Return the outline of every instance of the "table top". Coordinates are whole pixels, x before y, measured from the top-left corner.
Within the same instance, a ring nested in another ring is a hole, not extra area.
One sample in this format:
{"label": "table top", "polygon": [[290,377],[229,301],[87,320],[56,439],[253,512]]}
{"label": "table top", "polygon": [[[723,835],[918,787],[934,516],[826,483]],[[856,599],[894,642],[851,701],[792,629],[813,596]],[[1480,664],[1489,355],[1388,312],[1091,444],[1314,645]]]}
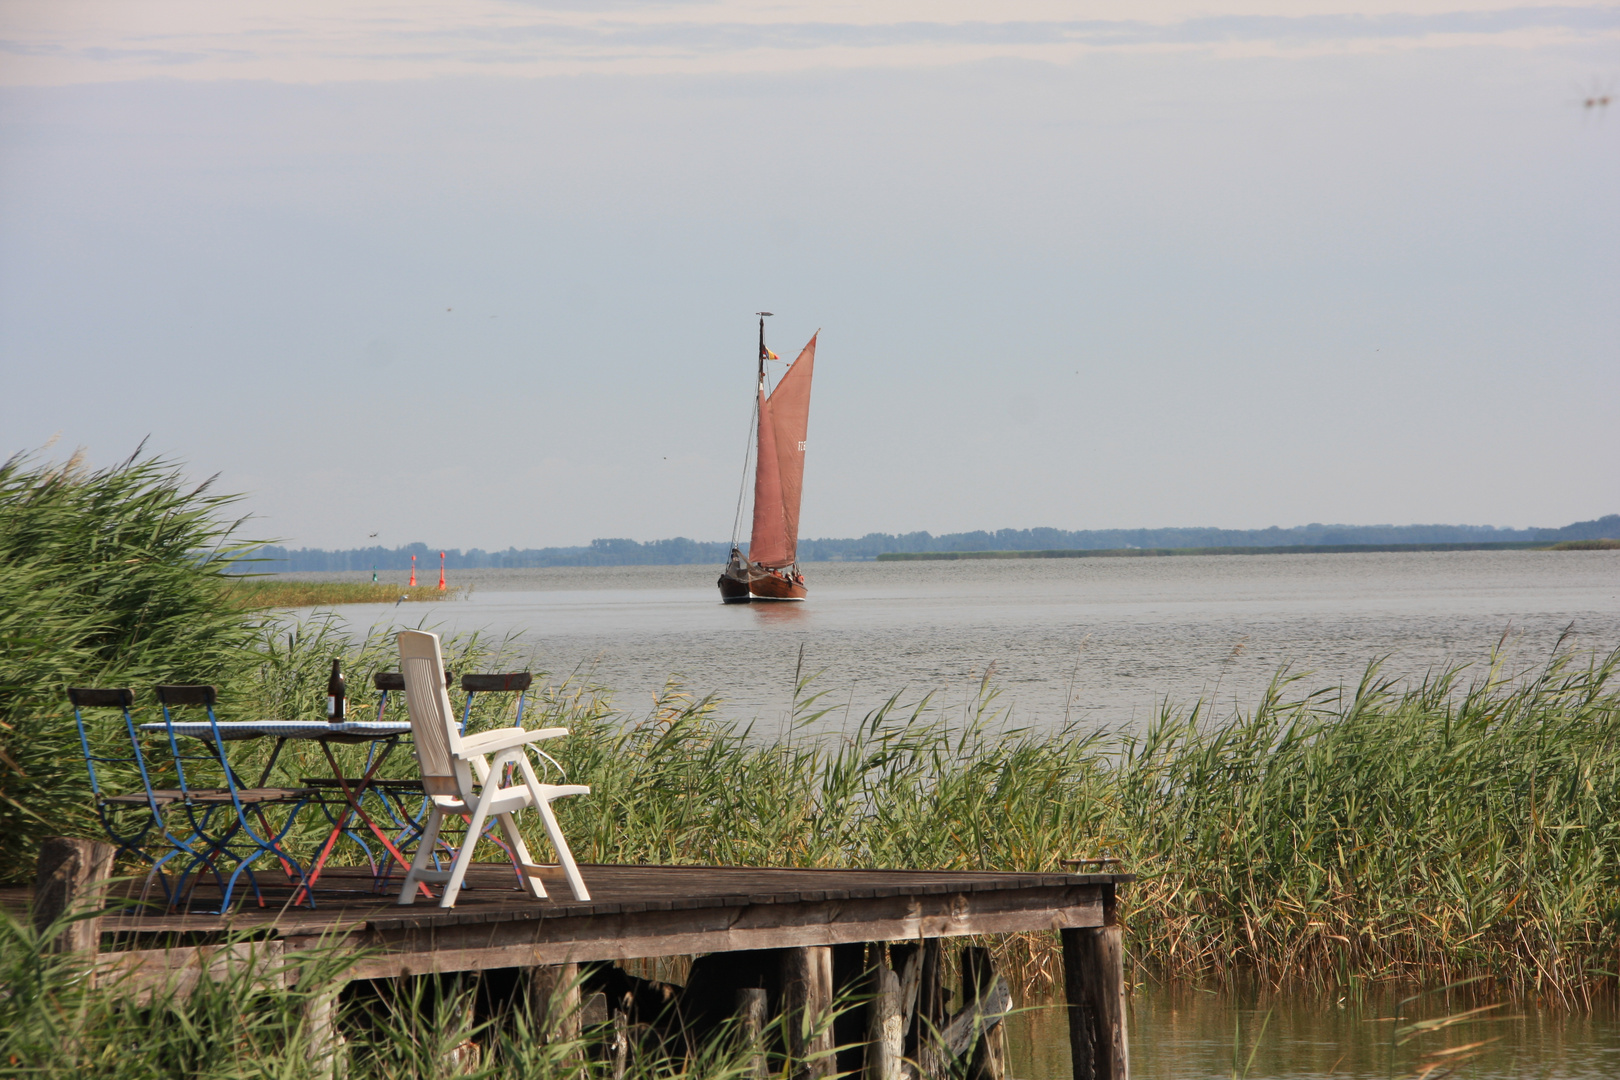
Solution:
{"label": "table top", "polygon": [[[370,721],[346,721],[337,725],[321,721],[270,721],[266,722],[221,722],[215,726],[205,722],[185,722],[172,724],[174,733],[179,736],[213,740],[216,726],[219,737],[227,741],[256,738],[305,739],[352,743],[368,742],[394,738],[409,734],[411,730],[409,723],[393,723]],[[140,724],[141,731],[159,733],[166,732],[170,725],[160,722]]]}

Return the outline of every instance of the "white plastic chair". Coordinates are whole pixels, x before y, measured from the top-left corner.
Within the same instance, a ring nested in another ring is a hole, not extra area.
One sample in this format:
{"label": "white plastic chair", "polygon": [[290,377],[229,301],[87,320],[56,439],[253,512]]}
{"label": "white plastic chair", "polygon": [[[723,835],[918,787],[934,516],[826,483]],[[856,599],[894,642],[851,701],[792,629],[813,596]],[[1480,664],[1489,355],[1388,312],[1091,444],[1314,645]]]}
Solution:
{"label": "white plastic chair", "polygon": [[[532,743],[568,735],[566,727],[527,730],[514,726],[462,736],[446,690],[439,636],[427,632],[401,631],[397,636],[415,749],[421,770],[423,789],[430,801],[429,817],[411,868],[402,885],[398,905],[412,905],[420,882],[444,882],[440,907],[452,908],[489,816],[497,817],[522,877],[536,898],[546,898],[539,865],[533,861],[512,817],[515,812],[532,806],[540,814],[575,900],[586,901],[591,898],[549,803],[557,798],[591,792],[589,786],[542,784],[537,777],[527,749]],[[447,815],[468,816],[467,834],[448,872],[431,868],[441,826]],[[507,787],[508,765],[515,783]]]}

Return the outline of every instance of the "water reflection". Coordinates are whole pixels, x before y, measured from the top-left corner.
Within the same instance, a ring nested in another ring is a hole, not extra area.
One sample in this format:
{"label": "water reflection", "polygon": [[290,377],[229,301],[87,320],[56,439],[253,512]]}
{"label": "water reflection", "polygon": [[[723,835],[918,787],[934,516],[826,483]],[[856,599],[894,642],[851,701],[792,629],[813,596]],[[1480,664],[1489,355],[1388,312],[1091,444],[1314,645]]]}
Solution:
{"label": "water reflection", "polygon": [[[1370,1078],[1413,1075],[1445,1049],[1484,1041],[1479,1054],[1456,1075],[1481,1078],[1539,1077],[1590,1080],[1620,1076],[1620,1014],[1611,1000],[1590,1014],[1555,1012],[1524,1003],[1507,1003],[1493,1015],[1457,1025],[1402,1046],[1391,1045],[1393,997],[1359,1003],[1299,995],[1210,993],[1187,987],[1138,986],[1130,1006],[1131,1073],[1138,1080],[1185,1080],[1246,1075],[1254,1080],[1290,1080],[1309,1077]],[[1023,1080],[1070,1080],[1066,1022],[1059,1009],[1037,1006],[1008,1020],[1009,1076]],[[1481,1002],[1431,998],[1405,1008],[1409,1019],[1452,1015]]]}
{"label": "water reflection", "polygon": [[804,602],[751,602],[747,608],[754,616],[756,625],[764,627],[786,627],[803,623],[809,616],[809,610]]}

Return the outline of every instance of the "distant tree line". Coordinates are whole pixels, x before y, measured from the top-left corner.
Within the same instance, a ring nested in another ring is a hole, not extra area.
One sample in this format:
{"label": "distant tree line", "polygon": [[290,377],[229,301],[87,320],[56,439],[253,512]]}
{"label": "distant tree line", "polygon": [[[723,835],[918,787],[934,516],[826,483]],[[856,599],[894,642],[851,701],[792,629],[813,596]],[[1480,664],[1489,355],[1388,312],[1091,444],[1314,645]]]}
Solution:
{"label": "distant tree line", "polygon": [[[859,538],[799,540],[800,561],[868,561],[883,553],[1024,550],[1433,543],[1550,542],[1620,537],[1620,513],[1556,528],[1502,529],[1491,526],[1446,525],[1366,526],[1312,524],[1288,529],[1233,530],[1210,528],[1178,528],[1111,530],[1010,529],[934,535],[925,531],[903,534],[871,533]],[[438,552],[444,549],[449,569],[692,564],[725,562],[730,550],[724,541],[703,542],[679,537],[642,543],[627,539],[597,539],[585,546],[495,551],[430,548],[422,542],[395,548],[374,547],[343,550],[266,546],[257,551],[252,571],[267,572],[408,570],[412,554],[417,555],[419,572],[437,567]]]}

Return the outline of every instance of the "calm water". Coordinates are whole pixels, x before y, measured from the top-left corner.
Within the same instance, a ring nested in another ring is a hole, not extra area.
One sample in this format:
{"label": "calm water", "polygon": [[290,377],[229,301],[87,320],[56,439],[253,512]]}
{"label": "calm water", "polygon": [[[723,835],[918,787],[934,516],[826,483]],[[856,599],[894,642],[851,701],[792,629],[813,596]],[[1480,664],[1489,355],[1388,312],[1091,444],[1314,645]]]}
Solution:
{"label": "calm water", "polygon": [[[1542,1078],[1562,1080],[1612,1080],[1620,1075],[1620,1020],[1610,1002],[1593,1013],[1568,1015],[1510,1003],[1497,1011],[1505,1017],[1462,1024],[1397,1049],[1390,1046],[1391,1003],[1361,1005],[1295,998],[1216,995],[1184,987],[1173,989],[1137,987],[1129,1011],[1132,1077],[1138,1080],[1215,1080],[1247,1075],[1254,1080],[1288,1080],[1330,1077],[1356,1080],[1412,1076],[1440,1050],[1493,1039],[1457,1076],[1480,1078]],[[1015,1015],[1009,1021],[1009,1076],[1025,1080],[1069,1080],[1066,1022],[1057,1011],[1041,1009]],[[1434,999],[1406,1009],[1407,1018],[1434,1018],[1471,1007],[1475,1002],[1447,1004]]]}
{"label": "calm water", "polygon": [[911,700],[929,692],[956,714],[973,698],[987,669],[1014,723],[1048,725],[1071,717],[1092,726],[1127,727],[1154,715],[1163,700],[1250,704],[1282,664],[1308,674],[1305,687],[1354,685],[1369,658],[1388,655],[1386,671],[1412,677],[1453,661],[1481,663],[1506,633],[1508,657],[1519,666],[1536,663],[1571,624],[1582,647],[1608,649],[1620,643],[1620,551],[1402,553],[898,563],[813,564],[806,569],[813,596],[806,604],[720,605],[712,566],[463,571],[451,583],[473,586],[468,599],[449,603],[338,608],[354,631],[406,622],[446,631],[514,635],[553,678],[575,672],[615,691],[620,705],[637,709],[673,674],[698,693],[717,693],[729,715],[775,729],[784,724],[801,647],[806,671],[823,671],[814,685],[841,707],[831,724],[854,720],[898,690]]}
{"label": "calm water", "polygon": [[[443,631],[514,635],[554,679],[575,672],[615,691],[619,704],[635,709],[675,673],[694,691],[721,695],[727,714],[772,729],[784,724],[801,647],[807,670],[825,669],[815,685],[856,718],[894,692],[931,693],[958,716],[988,671],[1015,723],[1054,724],[1069,716],[1088,726],[1130,727],[1154,714],[1163,700],[1251,703],[1282,664],[1306,673],[1308,688],[1355,683],[1369,658],[1388,655],[1387,671],[1411,677],[1452,662],[1483,663],[1503,636],[1510,665],[1538,664],[1565,627],[1573,626],[1578,647],[1606,650],[1620,644],[1620,552],[1464,552],[811,565],[812,600],[802,605],[722,606],[714,586],[715,566],[464,572],[451,580],[474,588],[466,600],[441,604],[340,608],[353,631],[420,622]],[[1148,1080],[1242,1076],[1256,1078],[1410,1076],[1424,1058],[1405,1047],[1391,1061],[1385,1008],[1296,999],[1268,1000],[1140,986],[1131,1003],[1133,1075]],[[1571,1017],[1514,1006],[1514,1018],[1466,1026],[1432,1048],[1501,1037],[1460,1075],[1481,1077],[1620,1078],[1620,1023],[1611,1012]],[[1037,1010],[1010,1019],[1010,1074],[1022,1080],[1067,1080],[1067,1033],[1058,1015]]]}

